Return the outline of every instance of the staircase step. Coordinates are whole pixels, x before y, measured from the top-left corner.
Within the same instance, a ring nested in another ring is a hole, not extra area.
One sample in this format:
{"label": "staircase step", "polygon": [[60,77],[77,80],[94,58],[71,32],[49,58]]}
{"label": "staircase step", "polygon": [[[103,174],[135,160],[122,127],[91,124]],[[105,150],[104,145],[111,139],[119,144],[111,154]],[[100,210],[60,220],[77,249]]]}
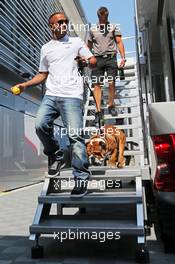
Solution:
{"label": "staircase step", "polygon": [[[102,181],[107,181],[110,185],[109,181],[115,181],[114,186],[115,186],[115,190],[118,189],[119,191],[119,187],[122,187],[123,191],[128,183],[136,180],[136,177],[141,177],[141,171],[140,167],[136,166],[127,166],[122,169],[117,168],[112,168],[108,166],[99,166],[101,167],[94,166],[90,166],[89,169],[91,171],[91,175],[89,181],[91,182],[96,181],[95,184],[96,187],[99,187],[99,182],[102,183]],[[67,184],[63,181],[70,182],[74,179],[73,172],[73,171],[70,167],[70,169],[65,169],[61,170],[60,175],[56,177],[52,177],[46,176],[46,178],[50,178],[50,179],[53,183],[54,184],[52,185],[56,187],[56,189],[60,189],[61,184]],[[93,186],[89,185],[91,187],[95,186],[93,182]],[[69,183],[68,186],[71,185],[73,189],[73,186]],[[133,186],[127,186],[130,188]],[[121,186],[121,182],[122,182],[122,186]]]}
{"label": "staircase step", "polygon": [[[143,141],[143,138],[141,137],[126,137],[126,142],[129,143],[133,143],[131,142],[136,143],[134,142],[139,143],[141,141]],[[89,142],[89,139],[85,139],[85,143]]]}
{"label": "staircase step", "polygon": [[[114,124],[114,127],[118,127],[117,128],[125,130],[126,129],[137,129],[141,128],[141,124],[140,127],[137,123],[136,125],[132,124],[130,125],[119,125],[115,126]],[[89,132],[98,132],[99,128],[95,127],[85,127],[84,129],[85,133],[86,131]]]}
{"label": "staircase step", "polygon": [[[136,94],[130,95],[118,95],[117,98],[118,99],[135,98],[139,97],[139,95],[137,92]],[[94,97],[92,96],[91,95],[88,99],[90,100],[88,101],[94,101]],[[103,95],[103,99],[108,99],[108,95],[104,96]]]}
{"label": "staircase step", "polygon": [[117,86],[116,89],[116,91],[121,91],[130,90],[128,91],[132,90],[136,90],[137,92],[138,88],[137,86]]}
{"label": "staircase step", "polygon": [[124,67],[124,72],[128,73],[129,72],[133,72],[137,74],[137,70],[136,72],[135,68],[128,68]]}
{"label": "staircase step", "polygon": [[135,64],[127,64],[126,62],[124,69],[125,70],[131,70],[129,69],[135,70]]}
{"label": "staircase step", "polygon": [[89,167],[91,168],[91,172],[97,174],[95,173],[100,172],[104,171],[104,172],[109,174],[118,173],[121,175],[125,174],[127,171],[127,173],[131,173],[133,175],[140,172],[141,170],[140,166],[125,166],[125,167],[121,169],[117,168],[112,168],[109,166],[99,166],[101,167],[94,166]]}
{"label": "staircase step", "polygon": [[[113,193],[117,194],[122,190],[123,195],[124,193],[128,194],[130,192],[135,192],[135,188],[133,188],[134,183],[135,184],[134,180],[132,183],[131,181],[126,183],[124,183],[125,187],[124,188],[122,184],[122,187],[121,188],[117,186],[119,186],[119,182],[115,184],[115,181],[113,185],[112,184],[111,179],[110,182],[108,184],[109,187],[105,188],[105,186],[101,185],[98,186],[100,187],[94,188],[88,187],[88,193],[87,195],[91,193],[91,194],[93,193],[97,195],[107,193]],[[65,182],[63,186],[64,187],[58,188],[57,185],[53,185],[53,190],[52,188],[48,195],[56,194],[59,193],[66,194],[70,196],[70,192],[71,192],[74,186],[74,181],[72,178],[72,181],[69,187],[69,183],[68,186],[65,186]]]}
{"label": "staircase step", "polygon": [[133,143],[132,142],[140,143],[138,142],[143,141],[143,138],[141,137],[126,137],[126,141],[127,143],[129,142]]}
{"label": "staircase step", "polygon": [[[115,108],[126,108],[139,107],[139,104],[133,103],[126,103],[128,104],[115,105]],[[96,109],[95,105],[91,105],[86,107],[85,108],[85,109],[90,110],[96,110]],[[108,107],[106,106],[102,106],[101,109],[108,109]]]}
{"label": "staircase step", "polygon": [[[104,176],[109,178],[111,177],[115,177],[116,180],[117,176],[119,179],[120,177],[123,179],[131,177],[131,176],[134,177],[141,175],[141,170],[139,166],[125,166],[124,168],[120,169],[116,167],[117,168],[112,168],[108,166],[99,166],[101,167],[94,166],[90,166],[89,168],[92,174],[91,178],[93,179],[94,176],[98,176],[102,177]],[[60,174],[61,175],[57,177],[59,177],[63,176],[64,177],[72,177],[72,170],[71,168],[69,169],[61,170]]]}
{"label": "staircase step", "polygon": [[53,195],[41,196],[38,197],[38,201],[39,203],[50,204],[54,203],[61,204],[70,204],[74,206],[80,205],[99,204],[122,204],[141,203],[142,201],[142,196],[140,195],[136,195],[136,193],[132,192],[125,192],[121,193],[117,192],[106,192],[102,193],[96,192],[90,193],[81,198],[73,198],[70,196],[70,192],[68,193],[64,192],[66,193],[61,192]]}
{"label": "staircase step", "polygon": [[[128,90],[136,90],[137,91],[138,90],[138,86],[136,85],[124,85],[124,83],[118,83],[120,84],[116,85],[115,89],[118,90],[123,90],[121,91],[125,90],[123,91]],[[107,84],[101,89],[106,91],[108,91],[108,84]],[[94,91],[94,88],[91,88],[92,91]]]}
{"label": "staircase step", "polygon": [[[135,75],[135,71],[131,70],[126,70],[128,71],[124,71],[125,78],[130,77],[135,77],[136,73]],[[119,75],[118,77],[120,77]]]}
{"label": "staircase step", "polygon": [[[92,174],[90,177],[89,181],[96,181],[100,182],[105,181],[115,181],[117,186],[119,181],[126,182],[128,183],[129,182],[135,181],[136,177],[140,177],[141,173],[135,173],[134,176],[130,173],[131,174],[125,174],[119,175],[119,173],[114,175],[115,174],[105,174],[98,172],[100,174]],[[56,183],[57,189],[60,185],[60,182],[58,181],[74,181],[74,177],[73,176],[72,171],[68,171],[70,172],[63,174],[61,172],[61,176],[53,177],[46,176],[46,178],[50,178],[54,183],[55,185]],[[88,168],[91,169],[91,168],[92,167]],[[118,187],[114,188],[117,189],[117,188]],[[59,185],[58,187],[58,183]],[[122,189],[123,191],[123,188]]]}
{"label": "staircase step", "polygon": [[[117,109],[122,108],[130,108],[139,107],[139,104],[135,104],[137,103],[133,104],[129,103],[127,104],[115,105],[115,108],[119,108]],[[95,105],[89,105],[84,108],[87,110],[94,110],[95,112],[96,108]],[[108,109],[108,106],[102,106],[101,109]]]}
{"label": "staircase step", "polygon": [[137,77],[133,78],[134,77],[126,77],[125,80],[122,81],[125,82],[123,81],[130,82],[131,82],[134,81],[132,82],[138,81]]}
{"label": "staircase step", "polygon": [[123,85],[127,85],[130,83],[134,84],[132,83],[138,84],[138,80],[136,76],[136,78],[134,77],[126,77],[125,80],[121,80],[118,78],[117,77],[115,84],[117,85],[115,86],[123,84],[121,85],[125,84]]}
{"label": "staircase step", "polygon": [[59,218],[56,216],[51,216],[47,219],[45,219],[41,220],[39,225],[34,225],[34,224],[30,226],[30,233],[33,234],[50,234],[54,235],[57,232],[65,231],[63,232],[74,231],[76,235],[78,230],[79,233],[80,232],[89,232],[89,234],[95,231],[96,233],[103,232],[113,232],[114,234],[118,231],[121,236],[124,235],[144,235],[144,228],[136,225],[135,221],[129,220],[103,219],[99,219],[91,216],[91,218],[86,216],[86,218],[80,215],[76,216],[59,216]]}
{"label": "staircase step", "polygon": [[[126,114],[120,114],[116,116],[112,116],[111,114],[105,115],[104,114],[104,118],[105,120],[110,119],[114,119],[129,118],[136,118],[140,116],[137,112],[135,113],[130,113],[132,114],[128,113],[130,114],[124,113]],[[87,117],[83,119],[87,121],[90,120],[95,120],[95,116],[93,115],[89,116],[85,116]]]}
{"label": "staircase step", "polygon": [[134,155],[138,156],[136,155],[142,155],[145,153],[143,151],[137,150],[127,150],[129,151],[124,151],[124,156],[136,156]]}

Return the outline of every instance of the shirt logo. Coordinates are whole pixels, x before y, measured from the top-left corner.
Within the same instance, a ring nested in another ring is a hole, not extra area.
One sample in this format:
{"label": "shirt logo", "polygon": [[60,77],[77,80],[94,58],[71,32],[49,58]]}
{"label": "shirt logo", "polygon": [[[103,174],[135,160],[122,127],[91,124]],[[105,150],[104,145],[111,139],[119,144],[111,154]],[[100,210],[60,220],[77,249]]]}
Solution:
{"label": "shirt logo", "polygon": [[64,44],[66,49],[69,49],[71,46],[72,42],[63,42],[63,44]]}
{"label": "shirt logo", "polygon": [[61,42],[64,44],[68,44],[66,45],[71,44],[72,44],[72,42]]}

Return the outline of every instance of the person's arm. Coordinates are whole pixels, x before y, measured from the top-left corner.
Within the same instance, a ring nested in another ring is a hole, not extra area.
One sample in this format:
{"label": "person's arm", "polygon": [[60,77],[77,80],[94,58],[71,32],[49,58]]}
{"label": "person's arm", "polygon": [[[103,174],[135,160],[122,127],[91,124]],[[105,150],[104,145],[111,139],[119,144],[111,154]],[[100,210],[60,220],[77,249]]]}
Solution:
{"label": "person's arm", "polygon": [[91,56],[93,57],[88,58],[88,62],[90,63],[88,63],[90,68],[92,68],[96,66],[97,61],[95,57],[96,56]]}
{"label": "person's arm", "polygon": [[90,50],[89,46],[85,44],[85,42],[80,39],[80,44],[79,53],[78,51],[80,58],[81,56],[81,60],[84,61],[88,60],[88,66],[91,68],[95,67],[97,62],[96,58],[95,57]]}
{"label": "person's arm", "polygon": [[49,72],[40,72],[34,76],[31,80],[18,84],[14,85],[19,88],[21,92],[25,91],[23,90],[30,86],[34,86],[42,83],[47,79],[48,73]]}
{"label": "person's arm", "polygon": [[79,57],[75,58],[77,62],[79,65],[79,67],[84,67],[88,66],[88,67],[92,68],[96,66],[97,61],[95,57],[96,56],[92,56],[86,59],[84,56],[77,56]]}
{"label": "person's arm", "polygon": [[120,67],[124,67],[125,65],[126,60],[125,57],[125,50],[124,45],[122,40],[122,36],[116,36],[115,38],[118,49],[120,54],[121,60]]}
{"label": "person's arm", "polygon": [[92,52],[93,46],[93,38],[92,34],[91,29],[90,29],[87,35],[86,41],[87,45],[91,52]]}
{"label": "person's arm", "polygon": [[45,51],[44,46],[41,49],[40,62],[39,69],[39,73],[34,76],[31,80],[15,85],[16,87],[20,88],[20,92],[21,92],[25,91],[23,90],[30,86],[34,86],[42,83],[47,79],[48,75],[48,62],[47,60]]}

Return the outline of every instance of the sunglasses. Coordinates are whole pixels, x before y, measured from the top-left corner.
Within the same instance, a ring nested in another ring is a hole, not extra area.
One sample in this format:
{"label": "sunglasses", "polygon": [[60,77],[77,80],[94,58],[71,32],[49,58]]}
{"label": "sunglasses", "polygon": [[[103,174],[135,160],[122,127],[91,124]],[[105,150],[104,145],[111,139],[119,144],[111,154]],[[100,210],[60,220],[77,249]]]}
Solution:
{"label": "sunglasses", "polygon": [[58,20],[56,23],[52,24],[49,25],[51,29],[55,26],[53,25],[59,25],[60,26],[64,24],[66,24],[66,26],[69,22],[69,20],[67,19],[61,19],[63,20]]}
{"label": "sunglasses", "polygon": [[108,13],[104,14],[98,14],[99,17],[108,17]]}

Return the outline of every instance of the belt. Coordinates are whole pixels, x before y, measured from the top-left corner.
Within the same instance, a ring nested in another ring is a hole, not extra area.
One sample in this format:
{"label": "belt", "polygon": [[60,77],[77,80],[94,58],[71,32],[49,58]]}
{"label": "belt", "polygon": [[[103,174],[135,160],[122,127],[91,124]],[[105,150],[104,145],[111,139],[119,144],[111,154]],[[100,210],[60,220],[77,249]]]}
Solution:
{"label": "belt", "polygon": [[98,55],[94,57],[108,58],[107,57],[113,58],[114,57],[115,57],[116,54],[106,54],[104,55]]}

